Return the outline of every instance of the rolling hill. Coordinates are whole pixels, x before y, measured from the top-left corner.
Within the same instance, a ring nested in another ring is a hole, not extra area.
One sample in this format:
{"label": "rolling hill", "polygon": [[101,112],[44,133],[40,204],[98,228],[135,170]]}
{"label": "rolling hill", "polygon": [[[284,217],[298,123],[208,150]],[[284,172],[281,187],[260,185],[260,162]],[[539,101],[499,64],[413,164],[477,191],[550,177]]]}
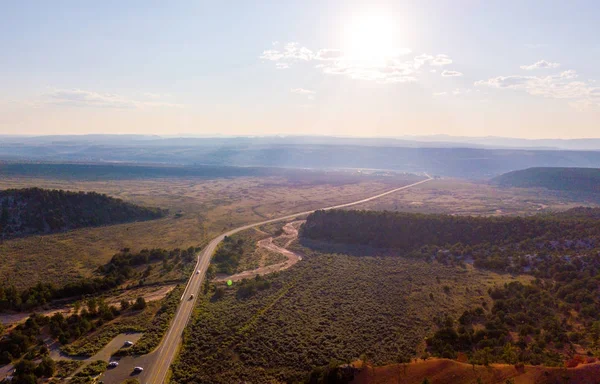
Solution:
{"label": "rolling hill", "polygon": [[508,187],[521,187],[525,188],[538,187],[556,190],[587,192],[597,193],[600,192],[600,168],[577,168],[555,167],[539,167],[537,168],[530,168],[522,170],[509,172],[493,178],[491,182],[498,185]]}
{"label": "rolling hill", "polygon": [[37,188],[28,188],[26,189],[11,189],[0,191],[0,238],[4,239],[37,234],[47,234],[80,228],[154,219],[162,217],[165,213],[162,209],[141,207],[106,195],[92,192],[72,192],[60,190],[48,190]]}

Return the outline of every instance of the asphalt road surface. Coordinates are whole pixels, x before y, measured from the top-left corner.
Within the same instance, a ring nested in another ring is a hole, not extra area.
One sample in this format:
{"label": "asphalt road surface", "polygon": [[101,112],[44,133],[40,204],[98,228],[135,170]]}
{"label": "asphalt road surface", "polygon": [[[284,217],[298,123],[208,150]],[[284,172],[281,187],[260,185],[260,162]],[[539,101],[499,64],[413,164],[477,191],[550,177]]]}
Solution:
{"label": "asphalt road surface", "polygon": [[[170,366],[178,351],[182,337],[182,333],[190,318],[207,269],[215,249],[225,236],[230,236],[238,232],[254,227],[266,224],[290,219],[309,214],[317,210],[310,210],[243,226],[229,231],[220,235],[214,239],[199,253],[196,267],[190,278],[181,298],[181,302],[166,334],[158,348],[151,354],[144,357],[145,369],[138,377],[142,384],[161,384],[165,382]],[[342,208],[356,205],[380,198],[387,195],[419,185],[433,179],[429,178],[418,182],[398,188],[361,200],[319,209],[326,210]],[[193,293],[195,298],[190,298]]]}

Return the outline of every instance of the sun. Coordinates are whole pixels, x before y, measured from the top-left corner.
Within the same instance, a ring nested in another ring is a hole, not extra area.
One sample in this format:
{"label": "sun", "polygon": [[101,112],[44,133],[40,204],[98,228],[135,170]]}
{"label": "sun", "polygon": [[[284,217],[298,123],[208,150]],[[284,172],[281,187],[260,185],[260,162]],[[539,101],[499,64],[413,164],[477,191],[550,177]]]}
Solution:
{"label": "sun", "polygon": [[378,12],[364,12],[356,13],[350,18],[345,27],[344,36],[344,45],[343,50],[347,58],[354,60],[372,62],[378,62],[401,53],[396,40],[397,27],[391,16],[380,11]]}

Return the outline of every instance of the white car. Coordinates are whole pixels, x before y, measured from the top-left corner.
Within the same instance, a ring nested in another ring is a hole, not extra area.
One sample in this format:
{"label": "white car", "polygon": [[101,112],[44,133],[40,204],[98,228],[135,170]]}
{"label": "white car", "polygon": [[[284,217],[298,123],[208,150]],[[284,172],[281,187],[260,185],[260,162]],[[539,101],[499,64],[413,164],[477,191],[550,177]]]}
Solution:
{"label": "white car", "polygon": [[198,271],[195,273],[200,274],[200,270],[196,270]]}
{"label": "white car", "polygon": [[110,368],[114,368],[118,366],[120,364],[116,361],[111,361],[110,363],[109,361],[108,367]]}
{"label": "white car", "polygon": [[142,367],[136,366],[138,367],[135,367],[133,371],[137,373],[141,372],[145,369]]}
{"label": "white car", "polygon": [[134,343],[130,341],[125,341],[124,346],[129,347],[133,345]]}

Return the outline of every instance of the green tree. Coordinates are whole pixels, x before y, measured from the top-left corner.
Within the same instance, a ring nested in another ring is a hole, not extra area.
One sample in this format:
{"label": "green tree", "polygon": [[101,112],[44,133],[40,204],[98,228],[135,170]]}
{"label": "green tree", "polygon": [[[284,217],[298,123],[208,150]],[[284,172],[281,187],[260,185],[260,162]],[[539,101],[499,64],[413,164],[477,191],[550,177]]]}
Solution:
{"label": "green tree", "polygon": [[124,311],[128,309],[131,305],[131,303],[127,300],[123,299],[122,301],[121,299],[120,306],[121,310]]}
{"label": "green tree", "polygon": [[515,347],[509,342],[504,345],[502,356],[501,356],[504,361],[509,364],[515,364],[518,360],[518,356],[519,350]]}
{"label": "green tree", "polygon": [[55,361],[48,357],[44,357],[38,366],[36,367],[35,372],[36,376],[41,377],[52,377],[54,374],[56,370],[56,366]]}
{"label": "green tree", "polygon": [[146,308],[146,302],[144,298],[142,297],[138,297],[136,300],[136,302],[133,307],[134,310],[141,310],[145,308]]}

